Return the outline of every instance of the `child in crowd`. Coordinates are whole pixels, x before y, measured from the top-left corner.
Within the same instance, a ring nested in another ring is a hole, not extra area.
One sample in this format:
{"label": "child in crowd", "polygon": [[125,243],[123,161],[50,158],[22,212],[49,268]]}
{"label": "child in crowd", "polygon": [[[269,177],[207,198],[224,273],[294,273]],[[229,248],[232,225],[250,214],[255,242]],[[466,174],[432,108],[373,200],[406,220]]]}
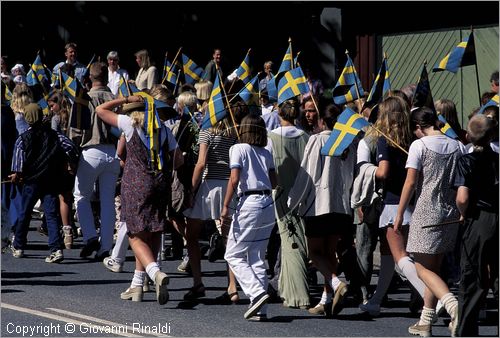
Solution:
{"label": "child in crowd", "polygon": [[271,191],[276,185],[276,177],[272,155],[265,147],[267,143],[267,133],[265,123],[260,116],[249,115],[242,119],[240,130],[240,144],[233,145],[230,149],[230,162],[231,174],[228,184],[221,216],[223,227],[227,227],[230,219],[230,209],[235,207],[231,202],[235,191],[239,199],[232,219],[228,236],[225,258],[233,271],[244,293],[250,298],[251,304],[244,316],[247,320],[262,321],[267,319],[266,306],[269,297],[267,293],[268,283],[265,261],[265,253],[271,232],[274,225],[274,209]]}
{"label": "child in crowd", "polygon": [[458,161],[458,169],[454,185],[458,188],[456,202],[462,217],[465,221],[462,226],[461,257],[461,277],[459,299],[459,313],[458,336],[478,336],[478,316],[481,304],[483,303],[489,288],[496,282],[497,287],[494,295],[498,305],[498,248],[499,202],[498,198],[499,180],[499,155],[491,149],[490,143],[498,129],[498,122],[484,115],[474,115],[468,123],[467,138],[473,143],[473,152],[465,155]]}

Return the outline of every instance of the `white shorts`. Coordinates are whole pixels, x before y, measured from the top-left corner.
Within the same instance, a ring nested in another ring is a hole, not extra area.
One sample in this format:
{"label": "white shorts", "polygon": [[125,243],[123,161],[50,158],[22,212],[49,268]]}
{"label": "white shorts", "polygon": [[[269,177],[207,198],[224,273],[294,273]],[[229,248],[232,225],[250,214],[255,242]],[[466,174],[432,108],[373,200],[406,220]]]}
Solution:
{"label": "white shorts", "polygon": [[208,179],[202,181],[196,195],[193,207],[185,210],[183,213],[185,217],[202,220],[215,220],[220,218],[221,213],[227,188],[228,180]]}
{"label": "white shorts", "polygon": [[[393,224],[395,217],[397,213],[398,205],[384,205],[384,207],[379,219],[379,228],[384,228],[388,226],[389,224]],[[404,213],[404,217],[402,225],[405,225],[410,224],[411,219],[414,208],[414,206],[408,206],[405,211]]]}

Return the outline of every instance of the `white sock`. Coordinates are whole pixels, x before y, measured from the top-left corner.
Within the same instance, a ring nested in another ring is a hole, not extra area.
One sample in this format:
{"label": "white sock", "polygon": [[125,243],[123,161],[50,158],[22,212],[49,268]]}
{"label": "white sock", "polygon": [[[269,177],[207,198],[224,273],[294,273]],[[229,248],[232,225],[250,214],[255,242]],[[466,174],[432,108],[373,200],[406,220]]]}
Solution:
{"label": "white sock", "polygon": [[386,293],[392,279],[394,272],[394,268],[395,264],[392,255],[381,255],[381,259],[380,270],[376,290],[370,301],[371,304],[381,304],[383,298]]}
{"label": "white sock", "polygon": [[158,271],[160,271],[159,266],[157,262],[150,262],[146,267],[146,271],[148,275],[152,281],[155,281],[155,276]]}
{"label": "white sock", "polygon": [[337,290],[341,283],[340,279],[336,276],[334,278],[333,276],[330,282],[332,287],[335,293],[336,289]]}
{"label": "white sock", "polygon": [[418,326],[419,325],[432,325],[432,321],[435,314],[435,309],[429,308],[428,308],[424,306],[422,310],[419,322]]}
{"label": "white sock", "polygon": [[451,292],[446,294],[440,299],[449,315],[450,315],[452,320],[455,318],[457,310],[458,304],[458,302],[455,296],[454,296]]}
{"label": "white sock", "polygon": [[328,293],[324,291],[323,291],[321,299],[319,303],[320,304],[324,305],[332,301],[332,293]]}
{"label": "white sock", "polygon": [[425,285],[422,280],[418,276],[416,270],[415,265],[413,261],[410,257],[406,256],[398,260],[398,265],[401,270],[405,276],[410,282],[420,295],[423,299],[424,295]]}
{"label": "white sock", "polygon": [[144,271],[135,270],[134,273],[134,275],[131,283],[131,287],[142,287],[144,283],[145,275],[146,277],[146,272]]}

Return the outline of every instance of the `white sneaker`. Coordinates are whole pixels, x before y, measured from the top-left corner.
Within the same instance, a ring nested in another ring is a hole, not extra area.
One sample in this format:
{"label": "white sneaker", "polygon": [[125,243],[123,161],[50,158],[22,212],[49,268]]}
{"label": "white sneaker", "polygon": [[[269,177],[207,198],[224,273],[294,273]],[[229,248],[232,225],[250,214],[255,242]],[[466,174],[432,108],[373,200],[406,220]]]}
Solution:
{"label": "white sneaker", "polygon": [[367,303],[359,305],[359,309],[364,312],[366,312],[371,316],[375,317],[380,315],[380,304],[371,303],[369,300]]}
{"label": "white sneaker", "polygon": [[103,262],[104,266],[110,270],[110,271],[118,273],[122,272],[123,268],[123,264],[119,263],[114,259],[110,256],[105,258],[104,258]]}

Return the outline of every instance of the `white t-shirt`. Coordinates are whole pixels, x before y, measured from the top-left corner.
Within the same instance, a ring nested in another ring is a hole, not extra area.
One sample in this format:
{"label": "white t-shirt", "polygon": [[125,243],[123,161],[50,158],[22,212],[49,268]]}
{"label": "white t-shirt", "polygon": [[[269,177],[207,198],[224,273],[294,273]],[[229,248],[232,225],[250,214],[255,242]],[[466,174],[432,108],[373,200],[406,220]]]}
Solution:
{"label": "white t-shirt", "polygon": [[422,168],[422,158],[425,148],[440,154],[448,154],[452,153],[458,149],[462,154],[466,154],[466,149],[464,145],[460,142],[456,140],[450,138],[444,135],[434,135],[430,136],[425,136],[413,142],[410,147],[409,152],[408,158],[406,164],[406,168],[411,168],[419,170],[423,169]]}
{"label": "white t-shirt", "polygon": [[[118,115],[118,128],[124,133],[127,143],[131,139],[134,131],[134,127],[132,125],[132,120],[129,116],[125,115]],[[168,137],[168,143],[168,150],[171,151],[179,147],[170,129],[166,127],[161,129],[160,140],[160,144],[162,145]],[[136,128],[139,136],[144,144],[146,145],[146,139],[144,134],[141,128]]]}
{"label": "white t-shirt", "polygon": [[364,138],[359,141],[357,149],[357,164],[364,162],[371,163],[371,153],[365,139]]}
{"label": "white t-shirt", "polygon": [[272,156],[270,152],[267,149],[250,145],[246,143],[234,144],[229,150],[230,162],[230,168],[240,168],[240,178],[237,190],[237,194],[239,195],[246,191],[263,190],[272,190],[271,183],[269,177],[269,170],[275,168]]}
{"label": "white t-shirt", "polygon": [[293,138],[301,135],[304,134],[304,131],[299,129],[295,126],[283,126],[275,129],[271,131],[273,133],[284,137]]}

